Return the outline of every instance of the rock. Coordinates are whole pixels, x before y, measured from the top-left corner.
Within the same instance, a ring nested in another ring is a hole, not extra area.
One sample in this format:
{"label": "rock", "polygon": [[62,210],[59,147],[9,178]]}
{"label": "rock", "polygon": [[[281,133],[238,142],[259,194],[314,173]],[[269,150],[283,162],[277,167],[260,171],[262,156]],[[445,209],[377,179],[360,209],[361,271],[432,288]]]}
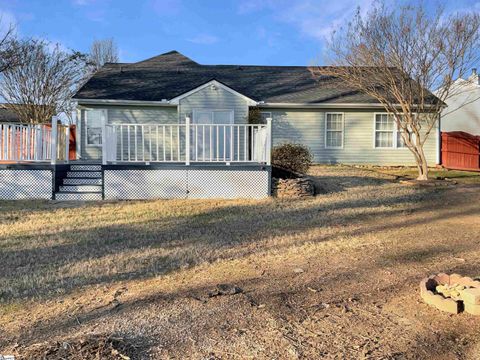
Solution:
{"label": "rock", "polygon": [[294,271],[294,273],[300,274],[298,273],[302,273],[305,271],[301,268],[296,268],[292,271]]}
{"label": "rock", "polygon": [[243,290],[239,287],[234,285],[224,284],[219,284],[214,290],[208,293],[208,296],[211,297],[227,295],[233,295],[238,294],[243,292]]}
{"label": "rock", "polygon": [[480,288],[470,288],[466,289],[461,292],[461,296],[464,302],[467,303],[474,305],[479,305],[480,307]]}

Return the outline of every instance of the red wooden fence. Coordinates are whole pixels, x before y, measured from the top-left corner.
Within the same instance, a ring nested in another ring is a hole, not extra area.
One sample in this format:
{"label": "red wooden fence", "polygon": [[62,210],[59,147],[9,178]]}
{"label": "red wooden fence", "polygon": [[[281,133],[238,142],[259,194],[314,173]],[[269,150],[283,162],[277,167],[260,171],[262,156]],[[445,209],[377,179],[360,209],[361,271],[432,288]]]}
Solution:
{"label": "red wooden fence", "polygon": [[476,136],[460,131],[453,132],[442,132],[442,165],[447,168],[453,169],[466,170],[480,171],[480,136]]}
{"label": "red wooden fence", "polygon": [[70,129],[69,148],[69,160],[76,160],[76,125],[70,125]]}

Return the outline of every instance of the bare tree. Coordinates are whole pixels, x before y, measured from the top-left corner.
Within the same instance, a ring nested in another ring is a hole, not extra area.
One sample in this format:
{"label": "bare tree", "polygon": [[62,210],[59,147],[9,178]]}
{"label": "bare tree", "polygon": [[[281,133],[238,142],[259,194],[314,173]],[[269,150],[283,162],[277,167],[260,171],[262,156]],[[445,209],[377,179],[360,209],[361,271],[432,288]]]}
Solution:
{"label": "bare tree", "polygon": [[[476,13],[459,13],[446,15],[442,9],[437,9],[434,14],[429,13],[420,5],[388,8],[382,3],[376,3],[371,11],[364,15],[358,10],[351,23],[333,34],[328,46],[331,66],[323,67],[316,66],[311,68],[312,73],[318,77],[339,79],[346,85],[365,93],[376,99],[392,117],[405,145],[414,155],[418,170],[418,180],[428,180],[428,165],[424,150],[424,144],[437,123],[446,100],[462,89],[454,85],[455,78],[463,76],[478,59],[480,52],[480,16]],[[434,96],[428,89],[439,89]]]}
{"label": "bare tree", "polygon": [[116,63],[119,61],[118,50],[117,46],[113,38],[109,38],[111,39],[96,40],[92,43],[90,51],[90,61],[93,67],[93,71],[97,71],[106,63]]}
{"label": "bare tree", "polygon": [[[7,28],[0,35],[0,73],[1,73],[18,65],[20,61],[20,53],[17,44],[16,37],[15,28],[13,24],[9,24]],[[1,26],[2,19],[0,19],[0,24]]]}
{"label": "bare tree", "polygon": [[28,41],[17,42],[16,46],[20,51],[20,64],[4,72],[0,84],[0,95],[6,100],[8,107],[18,114],[23,123],[42,123],[49,122],[52,116],[63,113],[70,117],[74,106],[70,99],[85,77],[86,56],[77,52],[64,50],[58,45],[53,45],[43,40],[32,40]]}

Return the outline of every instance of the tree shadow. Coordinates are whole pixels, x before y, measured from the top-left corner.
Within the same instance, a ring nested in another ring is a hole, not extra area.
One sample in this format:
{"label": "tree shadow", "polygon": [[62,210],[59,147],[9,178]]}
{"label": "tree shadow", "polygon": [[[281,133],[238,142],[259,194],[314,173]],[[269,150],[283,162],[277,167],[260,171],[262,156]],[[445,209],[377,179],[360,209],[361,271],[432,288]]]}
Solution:
{"label": "tree shadow", "polygon": [[[173,219],[154,219],[118,225],[96,225],[80,230],[80,235],[71,229],[35,235],[31,234],[28,240],[22,233],[16,238],[0,236],[0,240],[19,241],[34,241],[39,244],[50,244],[52,238],[61,239],[60,243],[24,249],[0,249],[0,257],[4,270],[0,275],[0,282],[5,285],[0,291],[0,297],[6,300],[21,300],[32,296],[49,297],[58,296],[56,290],[61,289],[61,294],[69,293],[83,286],[113,282],[126,279],[150,277],[170,273],[182,268],[224,259],[245,257],[253,253],[264,252],[273,249],[277,251],[293,246],[301,246],[308,242],[322,242],[403,227],[410,227],[460,215],[476,214],[478,210],[474,205],[437,213],[421,218],[363,225],[368,221],[385,214],[385,206],[391,206],[387,213],[392,216],[401,215],[407,211],[419,214],[431,210],[432,203],[424,201],[436,193],[429,190],[407,194],[365,198],[348,198],[328,203],[301,201],[294,202],[296,206],[286,206],[286,202],[274,201],[226,206],[197,214]],[[270,240],[278,236],[288,238],[305,231],[317,231],[337,226],[339,231],[320,233],[312,238],[277,243]],[[126,268],[121,269],[113,262],[114,272],[106,271],[112,261],[120,261]],[[340,213],[346,209],[366,210],[345,214]],[[36,283],[20,281],[31,277],[38,279]],[[354,229],[342,228],[347,224],[357,225]],[[101,270],[94,270],[95,266],[99,266]]]}

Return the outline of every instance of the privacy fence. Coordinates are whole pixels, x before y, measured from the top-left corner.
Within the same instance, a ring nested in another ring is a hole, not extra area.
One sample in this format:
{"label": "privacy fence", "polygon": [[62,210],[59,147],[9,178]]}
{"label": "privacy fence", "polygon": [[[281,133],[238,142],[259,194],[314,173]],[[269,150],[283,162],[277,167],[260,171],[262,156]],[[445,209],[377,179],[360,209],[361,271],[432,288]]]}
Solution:
{"label": "privacy fence", "polygon": [[456,132],[442,132],[442,165],[447,168],[461,170],[480,171],[480,136],[476,136],[465,132],[458,131]]}

